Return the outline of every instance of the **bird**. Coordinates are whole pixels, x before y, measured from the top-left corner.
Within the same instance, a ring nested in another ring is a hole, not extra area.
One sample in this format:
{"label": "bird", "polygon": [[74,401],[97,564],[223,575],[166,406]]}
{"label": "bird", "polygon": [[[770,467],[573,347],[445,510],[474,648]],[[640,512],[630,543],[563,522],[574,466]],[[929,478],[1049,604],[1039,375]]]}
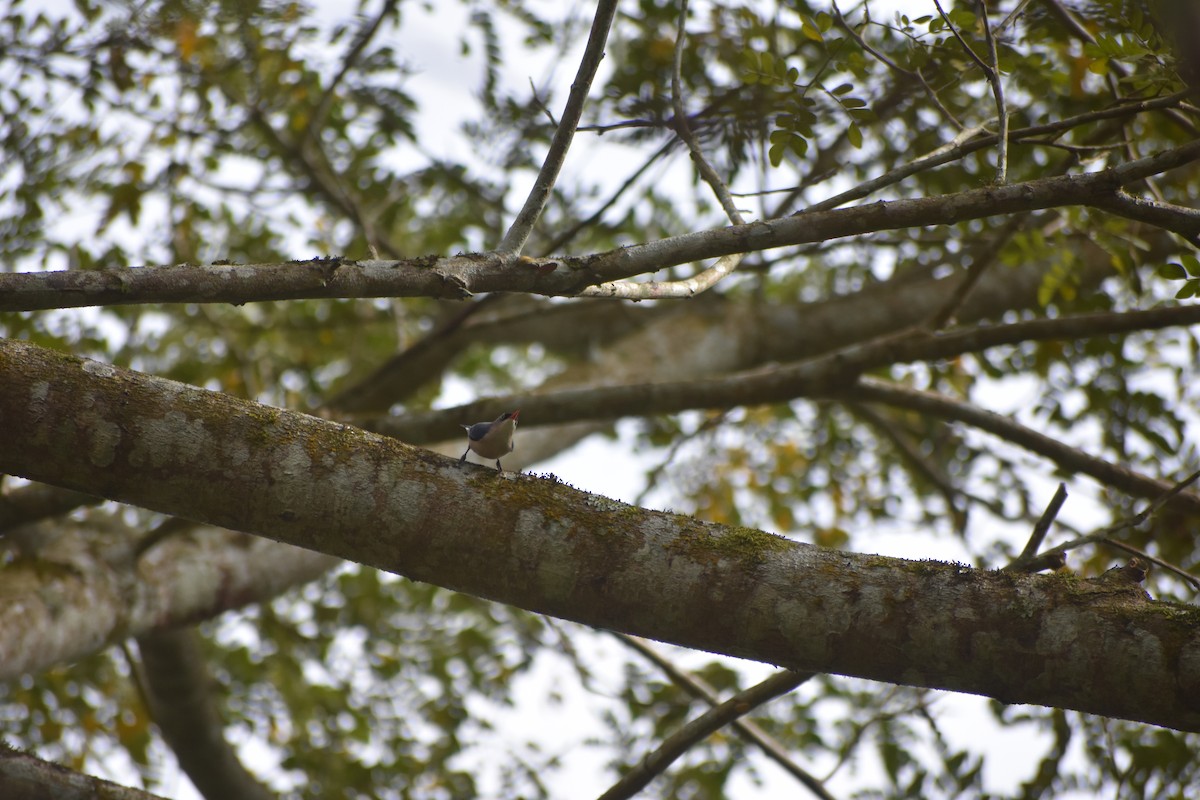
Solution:
{"label": "bird", "polygon": [[500,458],[513,450],[513,434],[517,425],[519,409],[503,414],[492,422],[483,422],[461,426],[467,431],[468,446],[458,463],[464,463],[469,452],[473,450],[484,459],[496,459],[497,470],[502,471]]}

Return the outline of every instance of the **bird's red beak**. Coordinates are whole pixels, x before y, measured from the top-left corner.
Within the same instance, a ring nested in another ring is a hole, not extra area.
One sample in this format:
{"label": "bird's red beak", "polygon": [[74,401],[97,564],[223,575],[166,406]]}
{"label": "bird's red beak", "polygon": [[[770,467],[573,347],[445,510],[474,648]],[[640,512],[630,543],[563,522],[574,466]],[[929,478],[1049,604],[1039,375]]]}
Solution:
{"label": "bird's red beak", "polygon": [[512,412],[511,417],[514,421],[516,421],[521,410],[517,409]]}

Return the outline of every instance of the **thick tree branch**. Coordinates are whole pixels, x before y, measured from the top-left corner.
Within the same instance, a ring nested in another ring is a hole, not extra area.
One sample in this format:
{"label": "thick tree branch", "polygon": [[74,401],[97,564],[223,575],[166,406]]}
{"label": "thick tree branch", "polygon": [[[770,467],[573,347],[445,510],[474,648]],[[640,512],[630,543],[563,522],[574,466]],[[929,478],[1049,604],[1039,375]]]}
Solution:
{"label": "thick tree branch", "polygon": [[164,800],[163,796],[123,786],[101,779],[70,770],[58,764],[42,760],[30,754],[18,751],[0,742],[0,797],[10,800],[95,800]]}
{"label": "thick tree branch", "polygon": [[14,489],[0,495],[0,534],[12,528],[32,522],[65,514],[79,507],[96,505],[102,502],[104,498],[63,489],[59,487],[36,483]]}
{"label": "thick tree branch", "polygon": [[599,0],[588,41],[563,112],[546,157],[524,205],[497,249],[499,253],[509,256],[519,254],[529,237],[549,198],[579,123],[589,90],[604,53],[606,42],[618,4],[617,0]]}
{"label": "thick tree branch", "polygon": [[1098,204],[1097,207],[1119,216],[1144,222],[1159,228],[1178,234],[1194,247],[1200,247],[1200,210],[1136,197],[1123,192],[1115,192],[1112,197]]}
{"label": "thick tree branch", "polygon": [[137,639],[143,669],[141,673],[149,709],[165,740],[174,752],[183,770],[207,800],[270,800],[275,797],[246,770],[224,736],[224,724],[209,689],[212,682],[195,630],[185,628],[148,633]]}
{"label": "thick tree branch", "polygon": [[63,555],[53,549],[39,554],[39,560],[23,560],[6,566],[0,586],[0,682],[79,659],[109,645],[165,627],[176,626],[211,618],[228,610],[272,599],[290,587],[310,582],[340,562],[330,556],[227,531],[203,529],[191,535],[171,537],[148,550],[137,562],[114,564],[91,553],[74,551]]}
{"label": "thick tree branch", "polygon": [[[830,397],[846,391],[849,399],[866,402],[874,398],[861,393],[864,385],[881,394],[886,383],[856,384],[857,377],[865,371],[900,363],[946,359],[994,347],[1032,341],[1067,340],[1200,323],[1200,306],[1188,305],[1118,313],[1103,313],[1024,321],[1005,325],[975,326],[931,334],[923,330],[870,341],[798,363],[769,366],[713,377],[623,385],[575,387],[556,391],[488,398],[448,409],[363,422],[370,429],[412,443],[428,443],[451,437],[460,423],[493,417],[505,409],[521,407],[530,426],[594,419],[612,419],[702,409],[784,402],[802,397]],[[1111,485],[1138,496],[1154,497],[1167,489],[1162,483],[1096,459],[1087,472],[1108,484],[1107,476],[1121,478]],[[1048,455],[1056,441],[1039,435],[1017,442],[1025,446],[1037,442],[1036,452]],[[990,429],[1009,419],[981,412]],[[1200,497],[1187,492],[1180,500],[1200,506]],[[909,403],[925,394],[905,395]]]}
{"label": "thick tree branch", "polygon": [[329,553],[420,580],[585,624],[775,664],[798,671],[831,672],[912,685],[986,694],[1006,702],[1036,703],[1200,731],[1200,610],[1152,603],[1136,583],[979,571],[961,565],[913,561],[827,550],[744,528],[702,523],[694,518],[634,508],[548,480],[459,466],[452,460],[346,426],[55,353],[23,342],[0,341],[0,416],[9,426],[0,444],[0,470]]}
{"label": "thick tree branch", "polygon": [[1052,177],[998,187],[989,187],[933,197],[880,202],[859,207],[802,213],[789,217],[687,234],[588,256],[521,260],[514,265],[498,255],[433,256],[397,261],[351,261],[328,259],[281,264],[188,266],[0,274],[0,311],[161,302],[248,302],[279,299],[420,296],[463,299],[479,292],[512,291],[549,295],[574,295],[592,285],[631,277],[694,261],[887,230],[956,223],[968,220],[1062,206],[1085,205],[1120,214],[1124,206],[1112,204],[1121,187],[1200,159],[1199,140],[1163,153],[1096,172]]}

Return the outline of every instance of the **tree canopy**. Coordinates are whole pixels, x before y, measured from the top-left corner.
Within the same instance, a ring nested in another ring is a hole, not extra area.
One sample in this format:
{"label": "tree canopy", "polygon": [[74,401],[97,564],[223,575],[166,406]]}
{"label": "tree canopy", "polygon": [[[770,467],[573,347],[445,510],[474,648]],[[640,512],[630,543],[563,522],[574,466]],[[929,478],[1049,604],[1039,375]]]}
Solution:
{"label": "tree canopy", "polygon": [[[484,3],[91,1],[51,10],[15,0],[0,15],[0,704],[8,750],[0,751],[0,795],[37,798],[93,774],[164,796],[185,796],[174,763],[205,797],[740,797],[779,787],[814,797],[1187,797],[1200,790],[1200,642],[1197,451],[1200,297],[1200,8],[1187,0],[931,0],[927,3],[709,2]],[[520,428],[504,466],[456,463],[466,445],[460,427],[518,409]],[[618,500],[604,496],[616,478],[640,488]]]}

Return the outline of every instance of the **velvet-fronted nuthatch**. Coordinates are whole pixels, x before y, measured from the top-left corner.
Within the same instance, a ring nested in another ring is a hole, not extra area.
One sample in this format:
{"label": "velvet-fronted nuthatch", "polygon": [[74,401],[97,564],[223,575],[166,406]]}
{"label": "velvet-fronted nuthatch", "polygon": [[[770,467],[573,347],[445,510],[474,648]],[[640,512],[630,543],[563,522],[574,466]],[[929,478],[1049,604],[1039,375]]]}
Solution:
{"label": "velvet-fronted nuthatch", "polygon": [[465,462],[468,453],[472,450],[482,457],[488,459],[496,459],[497,470],[502,470],[499,459],[514,449],[512,441],[520,409],[503,414],[493,422],[481,422],[468,426],[464,425],[468,438],[468,448],[460,459],[460,464]]}

